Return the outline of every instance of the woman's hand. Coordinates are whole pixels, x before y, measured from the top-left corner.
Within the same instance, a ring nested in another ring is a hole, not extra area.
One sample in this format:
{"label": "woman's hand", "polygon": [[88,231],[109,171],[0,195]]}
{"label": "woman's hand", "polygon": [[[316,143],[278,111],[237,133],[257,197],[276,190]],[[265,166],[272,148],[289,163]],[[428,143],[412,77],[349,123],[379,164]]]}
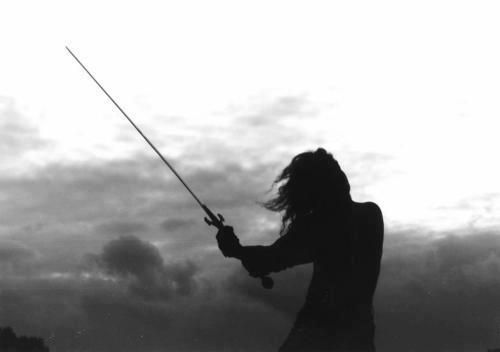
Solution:
{"label": "woman's hand", "polygon": [[229,226],[223,226],[218,232],[216,236],[219,248],[225,257],[230,257],[239,258],[241,253],[242,247],[237,237],[234,233],[233,227]]}

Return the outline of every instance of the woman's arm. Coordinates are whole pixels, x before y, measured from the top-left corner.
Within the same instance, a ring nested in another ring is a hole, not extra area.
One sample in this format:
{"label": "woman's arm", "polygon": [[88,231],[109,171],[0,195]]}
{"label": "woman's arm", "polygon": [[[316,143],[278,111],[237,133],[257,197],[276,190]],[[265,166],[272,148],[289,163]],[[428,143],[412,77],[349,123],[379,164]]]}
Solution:
{"label": "woman's arm", "polygon": [[314,251],[312,246],[303,239],[308,234],[289,233],[275,241],[271,246],[241,246],[237,237],[231,227],[225,227],[217,233],[217,238],[221,251],[227,257],[233,257],[241,260],[243,265],[252,277],[258,277],[264,276],[272,272],[277,272],[293,266],[312,262],[314,258]]}
{"label": "woman's arm", "polygon": [[284,270],[291,267],[312,262],[314,258],[314,252],[310,246],[302,241],[291,233],[277,239],[271,246],[247,246],[242,248],[240,259],[243,265],[252,276],[257,277]]}

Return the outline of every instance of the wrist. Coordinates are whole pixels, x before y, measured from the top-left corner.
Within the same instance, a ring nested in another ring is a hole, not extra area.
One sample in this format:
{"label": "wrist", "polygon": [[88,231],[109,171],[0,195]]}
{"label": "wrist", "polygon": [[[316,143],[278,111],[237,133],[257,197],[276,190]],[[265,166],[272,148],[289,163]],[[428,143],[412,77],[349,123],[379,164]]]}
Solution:
{"label": "wrist", "polygon": [[234,250],[232,257],[241,260],[243,258],[244,250],[244,246],[243,246],[239,244],[235,247]]}

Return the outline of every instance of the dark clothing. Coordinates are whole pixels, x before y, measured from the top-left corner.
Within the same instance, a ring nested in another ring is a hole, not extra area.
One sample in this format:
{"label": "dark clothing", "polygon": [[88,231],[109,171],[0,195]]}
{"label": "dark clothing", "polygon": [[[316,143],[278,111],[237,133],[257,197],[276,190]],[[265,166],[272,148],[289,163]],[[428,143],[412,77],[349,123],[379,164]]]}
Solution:
{"label": "dark clothing", "polygon": [[375,352],[374,335],[373,298],[379,273],[383,238],[383,224],[382,215],[377,205],[373,203],[353,203],[352,211],[340,218],[323,214],[311,215],[297,220],[290,232],[280,238],[270,246],[252,246],[244,247],[241,258],[243,264],[252,276],[261,276],[297,265],[313,262],[313,274],[304,305],[298,313],[294,326],[279,351],[324,351]]}

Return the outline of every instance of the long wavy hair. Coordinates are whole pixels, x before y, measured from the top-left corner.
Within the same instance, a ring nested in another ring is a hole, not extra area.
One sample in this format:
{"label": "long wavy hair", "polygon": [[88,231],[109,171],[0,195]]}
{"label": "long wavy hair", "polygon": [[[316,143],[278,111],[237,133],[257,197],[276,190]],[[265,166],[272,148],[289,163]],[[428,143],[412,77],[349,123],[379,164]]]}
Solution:
{"label": "long wavy hair", "polygon": [[340,220],[345,219],[350,215],[351,207],[350,185],[346,176],[333,156],[324,149],[320,148],[315,151],[309,151],[296,155],[291,162],[278,176],[273,183],[273,187],[279,184],[277,196],[264,203],[264,207],[272,211],[283,212],[280,236],[288,233],[293,227],[297,219],[304,218],[310,215],[316,215],[333,217]]}

